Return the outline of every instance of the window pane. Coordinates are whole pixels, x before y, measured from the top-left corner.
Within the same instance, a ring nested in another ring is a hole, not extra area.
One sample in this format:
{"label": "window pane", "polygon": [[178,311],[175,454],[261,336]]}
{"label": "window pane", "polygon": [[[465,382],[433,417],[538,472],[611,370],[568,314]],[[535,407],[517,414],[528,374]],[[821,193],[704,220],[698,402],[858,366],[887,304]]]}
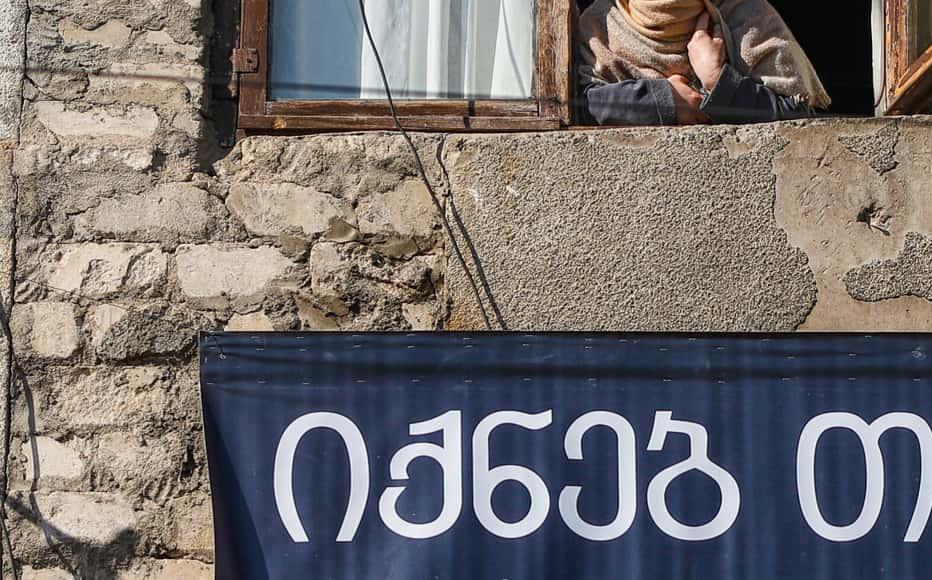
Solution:
{"label": "window pane", "polygon": [[[536,0],[366,0],[367,16],[394,95],[402,99],[523,99],[532,97],[536,54]],[[357,0],[272,0],[270,31],[270,91],[272,99],[382,99],[384,94],[377,64],[364,33]]]}

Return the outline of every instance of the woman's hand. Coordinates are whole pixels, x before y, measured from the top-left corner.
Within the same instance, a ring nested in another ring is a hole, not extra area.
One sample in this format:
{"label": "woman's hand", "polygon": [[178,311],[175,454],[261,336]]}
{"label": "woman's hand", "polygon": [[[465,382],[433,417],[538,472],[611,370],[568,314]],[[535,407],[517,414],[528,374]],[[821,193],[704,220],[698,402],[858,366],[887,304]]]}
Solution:
{"label": "woman's hand", "polygon": [[700,110],[700,106],[703,100],[703,96],[690,85],[688,79],[681,75],[673,75],[667,79],[673,89],[673,94],[676,107],[677,122],[681,125],[686,125],[705,124],[709,122],[708,117]]}
{"label": "woman's hand", "polygon": [[694,71],[706,90],[710,91],[714,88],[720,77],[727,59],[727,53],[721,27],[717,25],[711,28],[711,15],[706,11],[699,17],[693,36],[688,45],[688,56]]}

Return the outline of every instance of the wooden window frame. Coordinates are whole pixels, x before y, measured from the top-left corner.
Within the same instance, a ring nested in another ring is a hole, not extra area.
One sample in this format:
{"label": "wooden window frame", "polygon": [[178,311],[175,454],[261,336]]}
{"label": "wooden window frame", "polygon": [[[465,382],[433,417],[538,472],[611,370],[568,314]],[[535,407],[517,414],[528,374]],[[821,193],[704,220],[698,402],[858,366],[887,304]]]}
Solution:
{"label": "wooden window frame", "polygon": [[[534,97],[526,100],[396,100],[396,109],[403,127],[414,130],[451,132],[462,131],[532,131],[553,130],[570,125],[573,84],[572,45],[575,0],[537,0],[537,52]],[[242,0],[239,42],[233,56],[233,69],[238,78],[239,115],[238,128],[241,134],[296,133],[335,131],[390,130],[394,128],[387,100],[269,100],[269,73],[270,0]]]}
{"label": "wooden window frame", "polygon": [[909,0],[885,0],[885,64],[887,111],[887,115],[901,115],[917,113],[928,107],[932,94],[932,47],[926,48],[922,54],[912,55],[915,41],[910,25]]}

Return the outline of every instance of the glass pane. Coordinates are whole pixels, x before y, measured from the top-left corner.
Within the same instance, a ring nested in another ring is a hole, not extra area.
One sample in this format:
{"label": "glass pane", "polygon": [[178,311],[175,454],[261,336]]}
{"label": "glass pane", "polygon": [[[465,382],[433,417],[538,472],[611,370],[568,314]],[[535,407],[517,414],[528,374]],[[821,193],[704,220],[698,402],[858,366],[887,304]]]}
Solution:
{"label": "glass pane", "polygon": [[[536,0],[366,0],[367,17],[386,70],[393,96],[403,99],[523,99],[532,97],[536,54]],[[364,33],[357,0],[272,0],[270,30],[270,95],[273,100],[382,99],[384,94],[377,64]]]}
{"label": "glass pane", "polygon": [[914,60],[932,46],[932,0],[911,0],[909,6],[908,22],[910,41],[910,50],[909,59]]}

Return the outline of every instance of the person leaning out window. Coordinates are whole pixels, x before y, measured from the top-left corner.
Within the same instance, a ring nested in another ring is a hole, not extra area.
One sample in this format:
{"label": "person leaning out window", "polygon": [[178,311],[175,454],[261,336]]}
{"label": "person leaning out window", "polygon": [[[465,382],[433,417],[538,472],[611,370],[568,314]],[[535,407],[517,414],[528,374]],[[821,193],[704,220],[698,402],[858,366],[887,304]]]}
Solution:
{"label": "person leaning out window", "polygon": [[715,123],[740,124],[812,117],[832,103],[812,65],[777,11],[765,0],[597,0],[580,16],[580,78],[585,105],[584,112],[600,125],[681,125]]}

